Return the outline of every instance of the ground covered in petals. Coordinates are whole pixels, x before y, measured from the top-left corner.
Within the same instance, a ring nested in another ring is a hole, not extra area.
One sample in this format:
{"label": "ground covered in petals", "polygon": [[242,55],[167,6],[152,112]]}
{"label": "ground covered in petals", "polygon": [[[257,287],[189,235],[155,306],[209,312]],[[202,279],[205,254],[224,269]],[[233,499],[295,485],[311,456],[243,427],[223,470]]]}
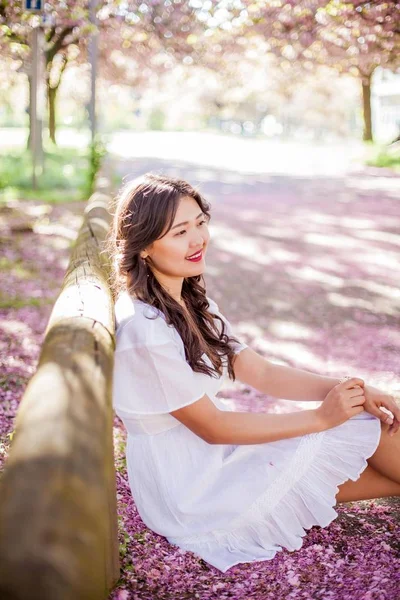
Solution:
{"label": "ground covered in petals", "polygon": [[[212,203],[212,242],[207,261],[207,291],[232,323],[239,337],[273,361],[328,375],[357,374],[370,383],[393,393],[400,389],[400,347],[398,271],[400,211],[398,179],[354,174],[348,178],[328,179],[250,176],[240,183],[232,172],[223,175],[235,183],[222,185],[223,174],[210,172],[204,191]],[[139,516],[129,489],[125,460],[126,432],[117,416],[114,423],[121,567],[121,577],[109,600],[198,599],[210,600],[237,599],[400,600],[400,505],[398,499],[369,501],[337,506],[338,518],[325,528],[313,527],[305,537],[301,550],[294,552],[282,551],[271,561],[234,566],[224,575],[193,554],[173,547],[162,537],[148,530]],[[1,232],[0,317],[1,377],[0,386],[0,469],[4,464],[12,436],[16,411],[28,379],[34,372],[50,311],[58,294],[80,218],[82,205],[59,205],[44,213],[31,203],[35,231]],[[224,401],[238,410],[280,412],[310,408],[310,404],[270,398],[242,384],[227,382],[220,394]],[[196,170],[180,164],[181,175],[196,184]],[[148,168],[138,160],[134,168],[140,173]]]}
{"label": "ground covered in petals", "polygon": [[14,420],[17,408],[28,380],[35,371],[46,326],[53,305],[59,292],[65,271],[68,264],[71,247],[81,220],[84,203],[74,203],[52,207],[35,202],[19,203],[17,217],[5,210],[0,211],[1,220],[0,237],[0,412],[0,468],[6,458],[14,426]]}

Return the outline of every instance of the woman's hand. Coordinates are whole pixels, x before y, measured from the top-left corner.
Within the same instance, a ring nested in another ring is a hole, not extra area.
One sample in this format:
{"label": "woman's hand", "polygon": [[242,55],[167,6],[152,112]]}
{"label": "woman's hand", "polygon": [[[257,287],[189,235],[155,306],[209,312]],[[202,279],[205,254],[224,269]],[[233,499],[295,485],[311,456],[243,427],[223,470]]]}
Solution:
{"label": "woman's hand", "polygon": [[327,395],[322,403],[316,410],[316,411],[324,430],[341,424],[360,413],[363,412],[365,400],[363,387],[365,382],[359,378],[353,377],[334,386]]}
{"label": "woman's hand", "polygon": [[[364,410],[377,417],[383,422],[390,424],[389,435],[392,435],[398,431],[400,426],[400,408],[393,396],[369,385],[364,385],[364,391],[365,401],[363,405]],[[389,415],[379,408],[383,407],[391,412],[393,415]]]}

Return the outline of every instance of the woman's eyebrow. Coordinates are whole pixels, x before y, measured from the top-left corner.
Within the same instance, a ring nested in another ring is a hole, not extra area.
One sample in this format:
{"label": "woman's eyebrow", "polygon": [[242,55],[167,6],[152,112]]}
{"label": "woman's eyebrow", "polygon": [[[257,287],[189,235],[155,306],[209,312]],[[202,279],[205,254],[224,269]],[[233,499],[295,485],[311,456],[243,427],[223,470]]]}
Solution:
{"label": "woman's eyebrow", "polygon": [[[171,229],[174,229],[183,225],[186,225],[190,222],[186,221],[184,222],[182,222],[173,226]],[[195,220],[197,219],[205,213],[201,212],[195,219]]]}

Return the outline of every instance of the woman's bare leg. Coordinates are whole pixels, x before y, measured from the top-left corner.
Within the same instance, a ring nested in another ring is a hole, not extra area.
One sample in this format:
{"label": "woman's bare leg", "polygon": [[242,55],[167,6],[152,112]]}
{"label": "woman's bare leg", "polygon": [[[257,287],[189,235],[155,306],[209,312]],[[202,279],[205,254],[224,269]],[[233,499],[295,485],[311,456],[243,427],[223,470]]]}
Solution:
{"label": "woman's bare leg", "polygon": [[374,454],[367,460],[368,466],[363,472],[357,481],[348,480],[339,487],[339,491],[336,497],[337,503],[395,496],[400,496],[400,432],[391,437],[388,434],[389,425],[381,423],[381,429],[382,433],[378,447]]}
{"label": "woman's bare leg", "polygon": [[380,442],[376,451],[367,461],[375,470],[400,485],[400,431],[392,436],[388,434],[389,425],[385,424],[381,422],[381,430],[382,432]]}
{"label": "woman's bare leg", "polygon": [[350,502],[355,501],[382,498],[387,497],[400,496],[400,484],[394,482],[380,473],[374,470],[372,466],[368,465],[362,473],[357,481],[348,480],[339,486],[339,491],[336,497],[337,503]]}

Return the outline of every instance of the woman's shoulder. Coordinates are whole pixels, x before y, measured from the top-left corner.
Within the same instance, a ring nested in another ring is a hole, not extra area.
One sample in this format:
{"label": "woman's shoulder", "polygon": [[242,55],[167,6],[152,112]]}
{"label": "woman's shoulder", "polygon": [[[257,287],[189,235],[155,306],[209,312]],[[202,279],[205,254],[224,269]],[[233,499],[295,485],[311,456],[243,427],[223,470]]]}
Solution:
{"label": "woman's shoulder", "polygon": [[217,304],[210,296],[206,296],[209,306],[208,311],[212,313],[218,312],[219,310],[219,308]]}
{"label": "woman's shoulder", "polygon": [[[126,291],[124,291],[118,297],[115,303],[115,317],[117,346],[117,350],[132,346],[148,345],[148,346],[166,343],[173,341],[181,346],[181,339],[175,327],[167,324],[165,316],[160,310],[154,307],[149,304],[135,298]],[[208,310],[211,314],[219,314],[219,309],[217,304],[211,297],[206,296],[209,305]]]}
{"label": "woman's shoulder", "polygon": [[146,345],[166,343],[171,339],[171,328],[166,322],[164,314],[156,308],[131,296],[128,292],[122,292],[117,299],[115,303],[115,322],[116,328],[117,346],[136,345]]}

